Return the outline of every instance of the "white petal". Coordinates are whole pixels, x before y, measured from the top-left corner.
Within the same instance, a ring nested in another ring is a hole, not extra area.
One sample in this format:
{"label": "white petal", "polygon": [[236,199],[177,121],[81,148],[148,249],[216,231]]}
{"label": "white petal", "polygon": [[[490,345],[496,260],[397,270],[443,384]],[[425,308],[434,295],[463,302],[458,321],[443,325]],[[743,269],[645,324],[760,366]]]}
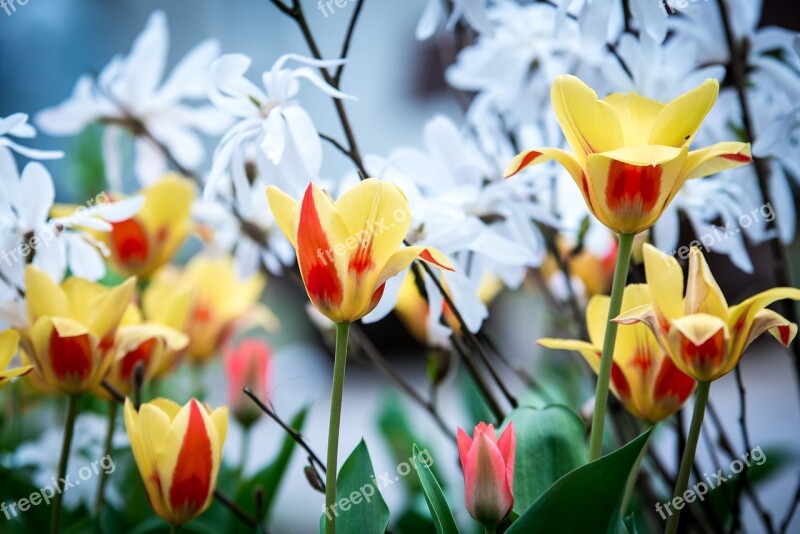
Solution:
{"label": "white petal", "polygon": [[266,104],[267,97],[251,83],[243,77],[251,63],[251,59],[243,54],[228,54],[220,57],[212,63],[210,70],[209,100],[219,109],[232,115],[244,118],[251,117],[258,113],[257,106],[248,97],[259,99],[261,104]]}
{"label": "white petal", "polygon": [[441,0],[429,0],[416,27],[415,34],[417,40],[423,41],[428,39],[433,36],[438,26],[444,18],[445,14],[443,10]]}
{"label": "white petal", "polygon": [[106,126],[103,132],[102,143],[103,159],[107,184],[115,191],[121,191],[123,186],[122,170],[123,166],[120,144],[122,136],[122,129],[116,126]]}
{"label": "white petal", "polygon": [[777,225],[781,241],[785,245],[789,245],[794,239],[797,223],[796,208],[793,194],[785,173],[778,165],[772,165],[768,186],[768,195],[771,200],[772,207],[775,215],[775,222]]}
{"label": "white petal", "polygon": [[137,37],[126,60],[125,86],[121,90],[120,96],[128,106],[135,108],[144,103],[152,97],[164,74],[169,44],[169,37],[165,13],[158,9],[151,14],[142,33]]}
{"label": "white petal", "polygon": [[405,270],[394,277],[387,280],[384,290],[383,296],[375,308],[368,314],[361,319],[364,324],[370,324],[378,322],[389,314],[395,308],[398,299],[400,287],[409,270]]}
{"label": "white petal", "polygon": [[[26,124],[28,119],[28,115],[24,113],[14,113],[4,118],[0,119],[0,136],[10,133],[16,128]],[[12,134],[19,137],[27,137],[18,133]],[[29,135],[28,137],[33,137]]]}
{"label": "white petal", "polygon": [[55,198],[55,192],[51,176],[47,170],[41,163],[31,162],[26,165],[22,173],[19,191],[19,204],[17,208],[22,225],[26,231],[30,231],[46,221],[47,217]]}
{"label": "white petal", "polygon": [[200,43],[187,53],[174,69],[159,91],[158,99],[159,103],[175,102],[183,98],[198,98],[206,95],[209,84],[209,78],[208,74],[211,63],[220,54],[220,47],[219,42],[213,39],[209,39]]}
{"label": "white petal", "polygon": [[42,270],[58,283],[64,278],[66,267],[66,257],[65,244],[61,236],[57,236],[48,241],[38,248],[33,260],[33,265]]}
{"label": "white petal", "polygon": [[661,0],[631,0],[630,5],[631,12],[641,25],[644,30],[658,43],[662,43],[666,37],[667,29],[667,16],[666,9]]}
{"label": "white petal", "polygon": [[305,78],[311,82],[326,94],[334,98],[354,100],[358,99],[354,96],[348,94],[336,89],[327,83],[313,70],[307,67],[300,67],[292,72],[294,78]]}
{"label": "white petal", "polygon": [[135,141],[135,173],[140,183],[145,186],[154,184],[165,174],[168,169],[167,162],[162,151],[149,140],[144,138],[137,138]]}
{"label": "white petal", "polygon": [[68,247],[68,265],[73,275],[93,281],[98,280],[104,277],[106,272],[105,262],[96,249],[85,241],[80,234],[65,232],[64,239],[66,239]]}
{"label": "white petal", "polygon": [[286,143],[286,129],[280,108],[276,108],[272,110],[262,126],[264,132],[264,136],[261,142],[260,147],[262,151],[272,163],[276,165],[280,162],[283,155]]}
{"label": "white petal", "polygon": [[464,17],[470,25],[473,28],[480,33],[485,33],[492,36],[494,28],[487,14],[486,7],[486,0],[462,0],[464,11]]}
{"label": "white petal", "polygon": [[284,108],[282,113],[288,128],[288,132],[301,159],[309,174],[309,178],[313,178],[318,175],[322,164],[322,148],[321,141],[315,126],[311,118],[305,110],[298,106],[289,106]]}

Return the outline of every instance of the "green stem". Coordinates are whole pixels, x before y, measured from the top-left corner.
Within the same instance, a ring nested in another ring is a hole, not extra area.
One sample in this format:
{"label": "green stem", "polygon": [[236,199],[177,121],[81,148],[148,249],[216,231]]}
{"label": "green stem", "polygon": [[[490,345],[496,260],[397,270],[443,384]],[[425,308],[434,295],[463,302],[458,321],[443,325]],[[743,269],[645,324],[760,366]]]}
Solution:
{"label": "green stem", "polygon": [[[108,412],[107,433],[105,443],[105,456],[110,457],[111,453],[113,437],[116,423],[116,419],[118,408],[118,403],[114,400],[110,400],[108,403]],[[96,499],[96,514],[99,515],[104,503],[104,495],[107,478],[107,474],[106,470],[101,471]]]}
{"label": "green stem", "polygon": [[619,234],[619,240],[616,266],[614,275],[607,322],[598,377],[590,439],[589,454],[590,462],[600,457],[602,449],[603,434],[608,395],[618,324],[611,320],[618,316],[620,312],[624,290],[626,284],[634,236],[634,234]]}
{"label": "green stem", "polygon": [[170,527],[170,534],[177,534],[180,532],[181,528],[181,527],[177,525],[171,524]]}
{"label": "green stem", "polygon": [[496,532],[496,525],[488,526],[490,525],[484,525],[484,528],[485,534],[495,534]]}
{"label": "green stem", "polygon": [[[64,436],[58,470],[58,480],[57,484],[60,484],[61,479],[65,478],[74,430],[74,426],[79,410],[79,395],[70,395],[68,398],[68,409],[64,432]],[[53,505],[51,524],[51,534],[58,534],[60,520],[63,496],[63,491],[56,493]]]}
{"label": "green stem", "polygon": [[651,425],[651,430],[631,472],[627,483],[625,492],[620,510],[621,512],[621,517],[624,519],[627,508],[632,496],[641,468],[642,462],[647,453],[648,447],[655,429],[655,425]]}
{"label": "green stem", "polygon": [[[688,485],[692,469],[694,462],[695,454],[708,400],[711,382],[698,382],[692,419],[674,491],[673,500],[683,495]],[[681,511],[677,508],[669,518],[666,525],[665,534],[674,534],[677,530]]]}
{"label": "green stem", "polygon": [[326,486],[326,534],[335,534],[335,520],[336,486],[339,434],[347,347],[350,322],[344,322],[336,324],[336,344],[333,381],[331,399],[327,457]]}
{"label": "green stem", "polygon": [[246,425],[243,429],[241,446],[240,447],[240,454],[239,465],[236,474],[236,479],[237,487],[241,485],[249,453],[250,426]]}

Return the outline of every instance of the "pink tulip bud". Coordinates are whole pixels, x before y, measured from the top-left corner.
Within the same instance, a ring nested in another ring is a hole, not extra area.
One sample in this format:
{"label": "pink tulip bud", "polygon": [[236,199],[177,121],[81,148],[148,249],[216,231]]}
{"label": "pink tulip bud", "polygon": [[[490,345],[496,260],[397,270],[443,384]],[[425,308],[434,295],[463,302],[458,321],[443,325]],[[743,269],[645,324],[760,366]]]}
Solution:
{"label": "pink tulip bud", "polygon": [[474,519],[486,526],[494,526],[500,523],[510,512],[513,506],[513,478],[514,472],[515,438],[513,423],[510,422],[498,440],[492,425],[480,423],[475,428],[471,439],[462,428],[458,428],[458,448],[465,479],[466,508]]}
{"label": "pink tulip bud", "polygon": [[268,377],[271,365],[271,349],[264,339],[256,338],[248,338],[235,345],[226,344],[223,348],[224,359],[228,381],[229,393],[229,405],[235,417],[246,427],[250,425],[258,418],[261,413],[255,405],[242,391],[244,387],[248,387],[254,394],[261,398],[266,394]]}

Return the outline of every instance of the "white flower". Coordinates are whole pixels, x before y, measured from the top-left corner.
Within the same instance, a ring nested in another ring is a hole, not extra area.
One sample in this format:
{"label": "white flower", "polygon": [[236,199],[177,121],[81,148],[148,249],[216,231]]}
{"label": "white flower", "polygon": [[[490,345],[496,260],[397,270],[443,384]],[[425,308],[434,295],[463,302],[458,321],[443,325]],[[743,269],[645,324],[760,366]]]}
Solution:
{"label": "white flower", "polygon": [[7,172],[7,167],[9,159],[14,158],[11,154],[12,151],[32,159],[57,159],[63,157],[63,152],[59,151],[47,151],[35,149],[21,145],[11,140],[8,136],[29,139],[35,137],[36,131],[34,127],[28,123],[28,115],[23,113],[15,113],[4,118],[0,118],[0,173]]}
{"label": "white flower", "polygon": [[[285,180],[290,192],[299,193],[301,187],[318,177],[322,162],[322,147],[318,132],[310,116],[295,98],[299,92],[301,79],[306,79],[331,98],[354,98],[327,84],[312,67],[335,67],[343,64],[345,60],[314,60],[291,54],[282,55],[262,77],[263,90],[244,77],[251,63],[251,58],[240,54],[223,55],[212,64],[209,98],[216,108],[240,120],[222,137],[215,152],[213,164],[204,192],[205,199],[213,198],[226,172],[230,171],[235,191],[249,191],[249,185],[245,171],[245,160],[249,150],[254,156],[261,176],[278,175]],[[293,69],[284,68],[287,61],[296,61],[304,66]]]}
{"label": "white flower", "polygon": [[55,197],[55,191],[52,179],[45,167],[37,162],[30,162],[24,168],[21,175],[14,174],[0,174],[0,185],[4,193],[0,201],[0,238],[4,246],[0,252],[0,269],[5,279],[17,287],[23,288],[23,267],[33,254],[33,263],[57,281],[63,280],[67,266],[74,275],[93,280],[101,279],[105,273],[105,264],[97,248],[107,253],[99,242],[81,228],[107,232],[111,227],[110,223],[130,218],[139,210],[144,201],[142,196],[133,197],[117,202],[102,201],[88,207],[81,207],[73,214],[65,217],[49,218]]}
{"label": "white flower", "polygon": [[135,143],[135,170],[141,183],[147,185],[157,180],[167,168],[167,161],[163,153],[153,141],[139,134],[137,127],[141,125],[183,166],[194,170],[204,161],[205,151],[198,131],[210,135],[219,135],[229,125],[228,119],[209,105],[189,106],[186,101],[205,98],[209,65],[219,54],[219,44],[214,40],[203,41],[187,53],[163,83],[169,43],[166,17],[162,11],[155,11],[149,18],[144,30],[136,39],[128,57],[115,56],[96,79],[87,74],[79,78],[70,98],[55,107],[41,111],[35,119],[42,130],[53,135],[76,135],[92,122],[99,121],[106,124],[102,143],[108,182],[116,189],[121,189],[123,164],[120,144],[122,133],[127,129],[137,136]]}
{"label": "white flower", "polygon": [[446,10],[446,2],[442,0],[429,0],[416,28],[416,39],[421,40],[426,40],[435,34],[438,27],[446,21],[447,30],[451,30],[462,16],[470,26],[477,32],[491,34],[494,30],[487,14],[487,0],[452,0],[452,11],[448,17]]}

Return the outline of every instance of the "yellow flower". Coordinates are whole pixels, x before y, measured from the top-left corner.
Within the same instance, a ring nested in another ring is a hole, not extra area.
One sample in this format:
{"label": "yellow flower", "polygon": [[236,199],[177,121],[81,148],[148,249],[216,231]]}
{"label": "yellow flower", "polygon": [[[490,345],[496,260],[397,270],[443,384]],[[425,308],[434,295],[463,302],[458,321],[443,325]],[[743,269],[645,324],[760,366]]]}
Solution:
{"label": "yellow flower", "polygon": [[[188,345],[189,339],[187,335],[174,328],[161,324],[143,321],[141,313],[136,305],[130,304],[117,330],[111,352],[112,365],[106,377],[109,383],[124,395],[130,395],[133,383],[133,372],[137,364],[141,362],[144,367],[144,379],[145,383],[168,372],[172,367],[178,352]],[[104,396],[108,395],[100,388],[97,392]]]}
{"label": "yellow flower", "polygon": [[554,160],[564,167],[576,182],[588,207],[598,220],[617,233],[636,234],[653,225],[687,179],[698,178],[751,162],[750,145],[738,142],[725,142],[689,152],[688,147],[705,117],[715,103],[719,90],[719,83],[713,79],[665,104],[633,94],[613,94],[600,101],[595,92],[575,76],[564,75],[556,78],[551,89],[551,100],[556,116],[573,154],[554,148],[538,148],[526,151],[515,157],[506,172],[507,178],[532,165]]}
{"label": "yellow flower", "polygon": [[151,402],[143,404],[137,412],[130,400],[125,400],[124,419],[134,458],[145,486],[149,501],[155,513],[171,524],[180,526],[201,514],[210,506],[215,491],[228,424],[228,412],[225,406],[212,411],[194,398],[182,407],[168,399],[156,399]]}
{"label": "yellow flower", "polygon": [[173,173],[168,175],[153,185],[141,191],[146,200],[137,214],[128,219],[112,223],[112,231],[98,233],[98,237],[103,239],[111,252],[110,262],[116,271],[128,275],[132,274],[141,277],[149,277],[159,268],[169,261],[188,235],[190,227],[190,208],[196,193],[195,185],[189,180]]}
{"label": "yellow flower", "polygon": [[[155,276],[143,297],[143,308],[146,319],[178,329],[189,335],[189,344],[185,350],[187,357],[202,362],[214,355],[224,335],[236,320],[244,317],[251,312],[259,312],[257,303],[265,284],[264,277],[257,273],[245,280],[240,279],[230,257],[223,257],[212,259],[196,255],[183,270],[170,267],[163,269]],[[262,317],[269,313],[263,308]]]}
{"label": "yellow flower", "polygon": [[452,270],[450,263],[439,251],[431,247],[419,246],[401,247],[411,225],[411,216],[406,196],[390,182],[368,178],[343,194],[336,202],[313,184],[309,184],[300,203],[273,186],[268,187],[267,194],[271,209],[280,228],[297,251],[298,264],[310,301],[324,315],[336,323],[355,321],[370,312],[380,301],[387,280],[401,272],[417,258],[448,270]]}
{"label": "yellow flower", "polygon": [[[654,423],[669,417],[680,409],[695,389],[696,382],[678,369],[645,325],[637,325],[619,330],[615,346],[610,386],[612,391],[631,414],[644,421]],[[578,351],[597,374],[599,369],[610,301],[609,296],[597,295],[590,300],[586,313],[586,319],[590,342],[544,338],[539,340],[539,344],[547,348]],[[626,311],[651,303],[648,287],[639,283],[626,286],[623,297],[622,310]]]}
{"label": "yellow flower", "polygon": [[131,277],[120,285],[111,288],[76,277],[71,277],[59,286],[45,273],[28,264],[25,273],[26,298],[29,329],[27,333],[33,350],[32,357],[36,367],[47,383],[68,394],[78,394],[91,391],[99,385],[111,363],[109,348],[113,345],[116,329],[128,305],[134,296],[135,278]]}
{"label": "yellow flower", "polygon": [[734,306],[728,305],[700,250],[695,247],[691,249],[685,299],[683,295],[683,273],[676,259],[661,252],[650,244],[644,244],[646,278],[653,300],[652,305],[640,306],[614,319],[623,324],[645,323],[652,329],[679,369],[699,381],[712,381],[724,376],[736,366],[748,345],[767,330],[786,347],[797,334],[797,326],[766,307],[776,301],[784,299],[800,300],[800,289],[784,287],[774,288],[757,294]]}
{"label": "yellow flower", "polygon": [[19,344],[19,334],[13,330],[8,330],[0,333],[0,390],[13,378],[23,376],[29,373],[34,368],[29,365],[25,365],[9,369],[9,366],[13,357],[17,352]]}

